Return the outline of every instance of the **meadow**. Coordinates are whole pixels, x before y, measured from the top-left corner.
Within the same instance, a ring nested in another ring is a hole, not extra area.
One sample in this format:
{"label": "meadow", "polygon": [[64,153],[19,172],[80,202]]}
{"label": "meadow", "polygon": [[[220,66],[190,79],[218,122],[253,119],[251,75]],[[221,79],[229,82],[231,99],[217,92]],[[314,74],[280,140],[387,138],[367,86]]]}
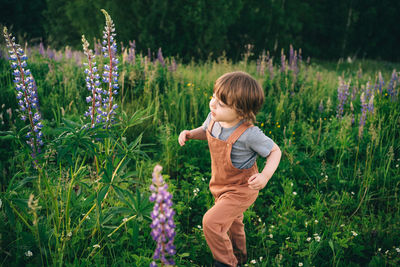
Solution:
{"label": "meadow", "polygon": [[[17,76],[10,66],[8,48],[2,43],[0,63],[0,158],[0,265],[6,266],[148,266],[152,261],[156,245],[151,236],[152,211],[153,205],[150,200],[153,168],[157,164],[163,166],[162,174],[172,198],[175,226],[175,266],[211,266],[213,261],[202,232],[202,216],[214,203],[207,186],[211,175],[208,147],[205,141],[190,140],[183,148],[177,142],[180,131],[201,126],[209,111],[208,105],[215,80],[224,73],[236,70],[246,71],[258,80],[265,90],[266,102],[257,117],[256,125],[278,144],[283,153],[278,169],[255,203],[245,214],[249,266],[398,266],[400,262],[400,102],[399,98],[400,64],[380,61],[347,59],[334,62],[321,62],[306,58],[299,49],[285,48],[280,55],[246,53],[239,62],[233,62],[223,56],[202,62],[183,63],[177,58],[163,58],[161,49],[154,53],[138,53],[133,42],[126,47],[118,45],[113,56],[97,41],[80,52],[71,49],[55,50],[49,47],[25,45],[21,47],[36,88],[38,102],[35,107],[40,115],[37,121],[20,120],[22,111],[15,80]],[[106,73],[105,92],[113,77],[116,91],[106,101],[110,108],[97,123],[90,119],[91,106],[96,104],[88,83],[93,80],[95,70],[86,71],[89,54]],[[258,164],[261,168],[266,160],[258,159]]]}

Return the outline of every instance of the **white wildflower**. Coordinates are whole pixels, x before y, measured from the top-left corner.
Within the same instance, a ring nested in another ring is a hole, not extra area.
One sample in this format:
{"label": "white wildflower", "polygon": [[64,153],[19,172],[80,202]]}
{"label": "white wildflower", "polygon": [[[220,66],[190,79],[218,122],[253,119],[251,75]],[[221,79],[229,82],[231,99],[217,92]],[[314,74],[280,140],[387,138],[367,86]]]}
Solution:
{"label": "white wildflower", "polygon": [[294,190],[293,195],[297,195],[297,191],[296,193]]}
{"label": "white wildflower", "polygon": [[294,184],[293,183],[292,181],[290,185],[291,185],[291,186],[292,188]]}
{"label": "white wildflower", "polygon": [[351,231],[351,232],[353,236],[357,236],[358,235],[355,231]]}
{"label": "white wildflower", "polygon": [[68,232],[67,235],[69,237],[73,236],[72,235],[72,232]]}
{"label": "white wildflower", "polygon": [[121,221],[126,222],[128,221],[128,218],[122,218],[124,219]]}
{"label": "white wildflower", "polygon": [[201,225],[197,225],[197,228],[200,229],[202,228]]}
{"label": "white wildflower", "polygon": [[387,250],[386,249],[385,254],[388,254],[389,250]]}
{"label": "white wildflower", "polygon": [[309,243],[311,241],[311,237],[309,237],[306,239]]}
{"label": "white wildflower", "polygon": [[287,237],[286,240],[289,240],[290,238],[291,237]]}
{"label": "white wildflower", "polygon": [[355,194],[352,190],[351,193],[353,196]]}
{"label": "white wildflower", "polygon": [[272,239],[273,238],[273,234],[271,234],[268,236]]}
{"label": "white wildflower", "polygon": [[396,252],[399,253],[400,253],[400,248],[396,248]]}
{"label": "white wildflower", "polygon": [[33,256],[33,253],[29,250],[25,252],[25,256],[29,257]]}
{"label": "white wildflower", "polygon": [[346,224],[341,224],[340,227],[344,227],[345,225]]}
{"label": "white wildflower", "polygon": [[93,248],[100,248],[100,245],[99,244],[95,244],[94,246],[93,244]]}
{"label": "white wildflower", "polygon": [[382,251],[381,250],[381,248],[378,248],[378,252]]}
{"label": "white wildflower", "polygon": [[316,242],[320,242],[321,239],[320,236],[315,236],[314,238]]}
{"label": "white wildflower", "polygon": [[298,266],[301,266],[299,267],[303,266],[303,263],[302,262],[299,262]]}
{"label": "white wildflower", "polygon": [[259,256],[259,261],[261,262],[263,258],[262,255],[260,258]]}
{"label": "white wildflower", "polygon": [[257,261],[254,259],[250,261],[250,263],[255,264],[256,264]]}
{"label": "white wildflower", "polygon": [[317,218],[314,222],[317,224],[318,222]]}

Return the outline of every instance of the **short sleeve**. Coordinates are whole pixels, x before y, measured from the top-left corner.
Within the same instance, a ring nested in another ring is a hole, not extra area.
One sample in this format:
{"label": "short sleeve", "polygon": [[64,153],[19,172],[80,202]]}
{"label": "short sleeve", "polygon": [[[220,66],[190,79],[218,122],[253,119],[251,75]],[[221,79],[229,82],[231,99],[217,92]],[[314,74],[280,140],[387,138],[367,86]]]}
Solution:
{"label": "short sleeve", "polygon": [[270,153],[274,145],[275,144],[273,140],[266,136],[261,130],[261,129],[256,126],[255,126],[248,129],[249,133],[247,136],[247,140],[246,141],[248,148],[249,148],[254,151],[260,156],[266,158]]}
{"label": "short sleeve", "polygon": [[202,126],[205,131],[206,131],[208,127],[211,120],[211,112],[210,112],[207,117]]}

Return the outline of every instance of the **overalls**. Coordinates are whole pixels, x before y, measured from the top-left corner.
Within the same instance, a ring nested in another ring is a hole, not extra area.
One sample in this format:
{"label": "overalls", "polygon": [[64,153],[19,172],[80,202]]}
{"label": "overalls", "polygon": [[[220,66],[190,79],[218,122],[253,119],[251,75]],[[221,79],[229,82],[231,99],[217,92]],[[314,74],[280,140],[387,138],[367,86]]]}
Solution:
{"label": "overalls", "polygon": [[258,173],[258,170],[256,162],[250,169],[239,169],[233,166],[231,159],[231,154],[232,146],[243,133],[247,129],[253,126],[247,123],[242,123],[229,137],[226,141],[221,140],[212,136],[211,131],[215,122],[211,120],[206,133],[211,156],[212,168],[212,176],[209,185],[210,190],[215,200],[215,205],[204,214],[203,221],[203,229],[206,240],[215,260],[234,267],[239,263],[243,263],[247,260],[246,241],[243,220],[243,213],[256,199],[258,195],[258,190],[249,189],[247,181],[252,175]]}

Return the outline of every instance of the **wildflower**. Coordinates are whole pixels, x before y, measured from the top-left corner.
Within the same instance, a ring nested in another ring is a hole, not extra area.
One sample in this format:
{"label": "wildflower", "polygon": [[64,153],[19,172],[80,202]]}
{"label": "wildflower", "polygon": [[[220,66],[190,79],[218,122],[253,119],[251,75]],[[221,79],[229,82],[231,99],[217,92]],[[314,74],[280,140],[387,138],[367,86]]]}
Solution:
{"label": "wildflower", "polygon": [[318,222],[318,220],[313,221],[317,224]]}
{"label": "wildflower", "polygon": [[260,263],[262,261],[263,257],[261,255],[259,258]]}
{"label": "wildflower", "polygon": [[384,80],[383,79],[382,74],[379,70],[378,77],[378,82],[375,86],[375,89],[377,92],[378,90],[381,95],[382,93],[382,89],[385,84]]}
{"label": "wildflower", "polygon": [[69,237],[73,236],[72,235],[72,232],[68,232],[67,235]]}
{"label": "wildflower", "polygon": [[[153,256],[154,260],[160,259],[163,265],[174,265],[173,255],[176,253],[175,247],[173,243],[175,235],[175,225],[173,219],[175,212],[172,208],[172,195],[167,191],[168,185],[163,180],[161,173],[162,167],[158,165],[154,167],[152,184],[150,187],[152,194],[150,197],[150,201],[155,203],[153,211],[151,214],[152,222],[150,226],[152,228],[151,235],[153,239],[157,242],[156,249]],[[155,266],[155,260],[151,263]]]}
{"label": "wildflower", "polygon": [[357,236],[358,235],[355,231],[351,231],[351,232],[353,236]]}
{"label": "wildflower", "polygon": [[129,45],[130,45],[128,57],[129,62],[132,62],[130,63],[135,64],[136,58],[135,50],[136,46],[135,44],[135,40],[132,41],[134,42],[129,41]]}
{"label": "wildflower", "polygon": [[104,52],[103,56],[110,59],[106,66],[105,64],[102,81],[108,85],[107,95],[103,101],[102,114],[104,120],[108,123],[112,120],[117,105],[113,103],[114,97],[117,93],[117,89],[119,88],[118,81],[118,68],[117,64],[119,63],[118,59],[116,58],[117,48],[115,37],[116,37],[114,24],[111,18],[107,12],[103,9],[101,9],[106,19],[106,24],[105,28],[103,32],[103,43],[102,51]]}
{"label": "wildflower", "polygon": [[297,195],[297,191],[296,193],[294,190],[293,195]]}
{"label": "wildflower", "polygon": [[89,110],[85,112],[85,116],[90,117],[91,121],[91,127],[94,127],[95,123],[101,123],[101,114],[96,117],[97,111],[96,107],[100,107],[102,101],[102,97],[101,95],[103,91],[99,87],[100,83],[99,80],[100,76],[96,73],[97,71],[96,62],[94,61],[95,57],[92,50],[89,48],[89,44],[84,35],[82,35],[82,40],[84,53],[87,57],[88,63],[84,63],[88,68],[85,69],[85,73],[87,74],[86,79],[86,83],[87,89],[91,92],[91,96],[87,97],[86,100],[90,105],[88,109]]}
{"label": "wildflower", "polygon": [[93,244],[93,248],[100,248],[100,245],[99,244],[95,244],[94,246]]}
{"label": "wildflower", "polygon": [[302,262],[299,262],[298,266],[301,266],[299,267],[303,266],[303,263]]}
{"label": "wildflower", "polygon": [[281,73],[287,72],[286,71],[286,57],[285,57],[283,49],[281,51]]}
{"label": "wildflower", "polygon": [[157,61],[163,66],[161,67],[165,67],[165,62],[164,58],[162,54],[161,48],[160,47],[157,54],[157,58],[156,61]]}
{"label": "wildflower", "polygon": [[318,236],[315,236],[314,238],[316,242],[320,242],[320,238],[321,240],[320,236],[316,235]]}
{"label": "wildflower", "polygon": [[250,261],[250,263],[255,264],[258,262],[254,259]]}
{"label": "wildflower", "polygon": [[381,250],[381,248],[378,248],[378,252],[382,251]]}
{"label": "wildflower", "polygon": [[349,94],[349,87],[350,83],[351,82],[347,83],[340,77],[339,78],[338,97],[338,103],[339,101],[337,108],[337,116],[340,120],[342,118],[344,105],[346,102],[347,98]]}
{"label": "wildflower", "polygon": [[396,84],[398,80],[398,78],[396,70],[393,70],[390,82],[389,83],[387,89],[388,93],[391,97],[391,100],[394,101],[395,96],[396,98],[397,92],[395,90]]}
{"label": "wildflower", "polygon": [[201,225],[197,225],[197,228],[200,229],[202,228]]}
{"label": "wildflower", "polygon": [[312,238],[310,237],[309,237],[305,240],[308,242],[310,242]]}
{"label": "wildflower", "polygon": [[400,248],[396,248],[396,252],[399,253],[400,253]]}
{"label": "wildflower", "polygon": [[27,117],[29,119],[30,129],[27,134],[28,139],[27,144],[32,148],[32,157],[35,158],[37,153],[40,153],[40,148],[43,144],[41,130],[43,126],[39,109],[39,104],[36,84],[32,75],[29,69],[26,69],[27,65],[26,61],[28,58],[19,44],[15,44],[15,39],[8,31],[6,27],[4,27],[3,31],[10,57],[11,65],[13,69],[14,81],[17,93],[18,104],[20,109],[21,120],[25,121]]}
{"label": "wildflower", "polygon": [[269,51],[267,51],[268,63],[268,68],[270,79],[271,80],[273,80],[274,76],[273,61],[273,59],[271,58],[269,58]]}
{"label": "wildflower", "polygon": [[273,237],[273,234],[269,234],[269,236],[272,240]]}
{"label": "wildflower", "polygon": [[33,256],[33,253],[29,250],[25,252],[25,256],[29,257]]}
{"label": "wildflower", "polygon": [[169,71],[171,72],[175,72],[177,70],[177,66],[176,62],[174,58],[172,58],[171,64],[168,68]]}

